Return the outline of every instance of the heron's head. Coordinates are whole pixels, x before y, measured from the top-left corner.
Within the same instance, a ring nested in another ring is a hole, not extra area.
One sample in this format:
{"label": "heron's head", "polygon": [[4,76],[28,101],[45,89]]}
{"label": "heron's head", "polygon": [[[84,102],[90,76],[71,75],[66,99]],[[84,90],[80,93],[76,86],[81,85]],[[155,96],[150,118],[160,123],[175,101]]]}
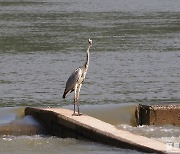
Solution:
{"label": "heron's head", "polygon": [[92,45],[92,40],[90,39],[88,39],[88,41],[90,45],[91,47]]}

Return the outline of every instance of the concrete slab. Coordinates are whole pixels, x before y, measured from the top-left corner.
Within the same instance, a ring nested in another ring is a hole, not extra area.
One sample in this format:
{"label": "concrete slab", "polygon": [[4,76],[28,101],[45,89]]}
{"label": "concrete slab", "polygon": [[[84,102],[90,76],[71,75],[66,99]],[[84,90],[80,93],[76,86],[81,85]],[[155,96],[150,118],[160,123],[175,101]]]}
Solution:
{"label": "concrete slab", "polygon": [[89,116],[87,115],[76,116],[72,116],[72,111],[67,109],[57,108],[33,108],[27,107],[25,110],[25,115],[31,115],[33,116],[43,124],[46,129],[47,133],[51,135],[55,135],[61,137],[70,137],[79,138],[84,137],[92,140],[97,141],[111,145],[129,149],[135,149],[139,151],[149,152],[162,153],[167,153],[166,148],[167,148],[166,144],[146,137],[138,135],[136,135],[130,132],[117,128],[114,126],[110,124]]}
{"label": "concrete slab", "polygon": [[173,104],[155,105],[147,105],[139,104],[136,109],[136,117],[137,125],[160,125],[169,124],[173,125],[180,126],[180,104]]}

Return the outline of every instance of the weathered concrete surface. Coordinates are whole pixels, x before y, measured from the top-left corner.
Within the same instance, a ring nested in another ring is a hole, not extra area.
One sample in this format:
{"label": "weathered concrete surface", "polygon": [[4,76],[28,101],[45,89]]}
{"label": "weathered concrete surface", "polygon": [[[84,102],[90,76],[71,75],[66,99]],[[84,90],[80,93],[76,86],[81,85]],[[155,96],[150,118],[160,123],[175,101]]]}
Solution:
{"label": "weathered concrete surface", "polygon": [[44,127],[45,127],[49,134],[54,135],[61,137],[75,137],[73,138],[84,137],[97,141],[98,141],[111,145],[117,146],[122,148],[135,149],[141,151],[147,152],[166,153],[166,144],[143,136],[136,135],[124,130],[118,129],[114,126],[92,117],[86,115],[76,116],[72,116],[73,111],[65,109],[59,108],[50,108],[46,109],[42,108],[29,108],[29,107],[25,109],[25,114],[27,115],[31,115],[33,116],[43,123]]}
{"label": "weathered concrete surface", "polygon": [[144,105],[140,104],[137,106],[136,113],[136,120],[138,125],[158,125],[169,124],[173,125],[180,126],[180,104],[168,105]]}

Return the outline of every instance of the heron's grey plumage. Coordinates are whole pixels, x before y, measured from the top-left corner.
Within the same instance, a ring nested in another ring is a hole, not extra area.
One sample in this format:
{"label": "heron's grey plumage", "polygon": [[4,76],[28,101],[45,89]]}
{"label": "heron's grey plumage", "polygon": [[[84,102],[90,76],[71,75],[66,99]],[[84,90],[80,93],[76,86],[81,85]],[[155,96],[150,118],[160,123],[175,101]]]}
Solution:
{"label": "heron's grey plumage", "polygon": [[66,98],[68,94],[74,91],[75,85],[80,79],[80,78],[82,75],[82,73],[81,68],[79,68],[75,70],[68,79],[66,83],[66,87],[63,95],[63,98]]}
{"label": "heron's grey plumage", "polygon": [[89,50],[92,45],[92,40],[89,39],[88,41],[89,43],[87,51],[86,61],[84,65],[83,66],[76,69],[71,75],[68,79],[66,83],[66,87],[64,91],[63,98],[66,98],[68,94],[74,91],[75,91],[74,98],[74,114],[72,115],[75,115],[75,103],[78,107],[78,115],[80,115],[79,112],[79,108],[78,103],[80,90],[83,82],[85,79],[87,72],[89,64]]}

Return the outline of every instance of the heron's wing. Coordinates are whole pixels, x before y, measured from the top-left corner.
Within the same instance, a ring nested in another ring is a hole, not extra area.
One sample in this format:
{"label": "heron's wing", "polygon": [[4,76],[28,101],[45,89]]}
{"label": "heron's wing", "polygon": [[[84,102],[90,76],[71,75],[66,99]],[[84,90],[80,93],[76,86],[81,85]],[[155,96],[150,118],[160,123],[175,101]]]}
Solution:
{"label": "heron's wing", "polygon": [[76,83],[78,83],[78,81],[82,75],[82,71],[81,68],[79,68],[75,70],[68,79],[66,83],[66,86],[63,96],[64,99],[70,92],[74,91],[74,86],[75,88]]}

